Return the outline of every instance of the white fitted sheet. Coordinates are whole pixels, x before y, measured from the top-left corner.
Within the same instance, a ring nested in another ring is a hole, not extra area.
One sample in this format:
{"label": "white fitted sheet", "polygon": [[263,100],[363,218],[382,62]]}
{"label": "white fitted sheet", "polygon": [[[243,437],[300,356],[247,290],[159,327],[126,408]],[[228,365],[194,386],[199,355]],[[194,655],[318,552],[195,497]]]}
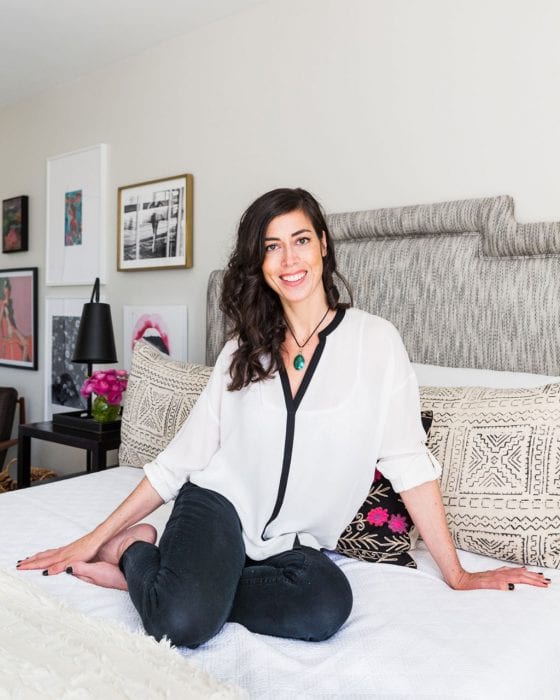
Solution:
{"label": "white fitted sheet", "polygon": [[[252,634],[238,624],[229,624],[212,640],[196,650],[184,650],[185,655],[218,679],[238,684],[256,698],[350,697],[401,698],[559,698],[560,679],[560,572],[543,569],[553,582],[548,591],[520,586],[513,592],[484,591],[454,592],[446,586],[429,554],[421,548],[414,553],[419,569],[415,570],[384,564],[370,564],[333,555],[348,577],[355,595],[352,615],[339,633],[324,643],[305,643]],[[0,568],[14,571],[16,560],[42,549],[60,545],[89,531],[127,495],[142,477],[142,470],[121,467],[97,473],[0,495]],[[43,577],[40,572],[20,572],[22,578],[40,587],[42,591],[92,616],[117,620],[133,631],[142,625],[126,593],[91,586],[70,576]],[[471,570],[500,566],[500,562],[460,551],[461,562]],[[147,519],[161,531],[173,504],[165,505]],[[0,636],[9,635],[9,630],[3,629],[0,614]]]}

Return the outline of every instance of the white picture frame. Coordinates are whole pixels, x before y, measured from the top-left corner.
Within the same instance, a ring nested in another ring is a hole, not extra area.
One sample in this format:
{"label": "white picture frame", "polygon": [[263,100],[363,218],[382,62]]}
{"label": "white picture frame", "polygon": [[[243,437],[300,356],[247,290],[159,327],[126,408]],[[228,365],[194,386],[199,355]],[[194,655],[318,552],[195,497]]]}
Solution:
{"label": "white picture frame", "polygon": [[94,146],[48,158],[46,169],[46,285],[92,285],[96,277],[100,278],[101,283],[105,283],[105,247],[107,184],[107,144],[99,144]]}
{"label": "white picture frame", "polygon": [[87,405],[87,400],[79,395],[79,391],[87,375],[87,364],[71,362],[84,303],[88,302],[89,298],[65,298],[47,297],[45,301],[44,385],[44,420],[51,420],[54,413],[59,413],[79,410]]}
{"label": "white picture frame", "polygon": [[140,338],[150,341],[159,349],[167,354],[173,359],[187,361],[188,353],[187,307],[182,305],[160,305],[156,306],[123,306],[123,365],[126,370],[130,370],[133,343]]}

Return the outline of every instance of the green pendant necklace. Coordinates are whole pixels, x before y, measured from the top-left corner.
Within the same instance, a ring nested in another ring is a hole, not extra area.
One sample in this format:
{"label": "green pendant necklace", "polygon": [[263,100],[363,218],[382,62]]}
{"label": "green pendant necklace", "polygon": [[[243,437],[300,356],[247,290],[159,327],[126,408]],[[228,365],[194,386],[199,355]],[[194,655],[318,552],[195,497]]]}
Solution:
{"label": "green pendant necklace", "polygon": [[312,332],[308,337],[303,344],[300,344],[287,321],[286,322],[287,327],[292,337],[299,348],[299,352],[296,356],[293,361],[293,368],[299,371],[303,369],[305,365],[305,359],[303,356],[302,351],[305,346],[313,336],[317,330],[321,325],[326,317],[330,309],[328,307],[325,313],[317,325]]}

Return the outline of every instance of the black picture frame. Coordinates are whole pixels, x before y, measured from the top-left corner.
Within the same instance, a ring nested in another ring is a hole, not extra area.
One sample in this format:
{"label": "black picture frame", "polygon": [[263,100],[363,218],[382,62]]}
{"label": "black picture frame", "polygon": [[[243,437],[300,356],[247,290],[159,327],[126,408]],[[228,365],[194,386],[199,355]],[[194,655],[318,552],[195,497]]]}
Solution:
{"label": "black picture frame", "polygon": [[8,253],[23,252],[28,251],[28,196],[23,195],[3,200],[2,205],[2,253]]}
{"label": "black picture frame", "polygon": [[0,269],[0,366],[8,366],[12,368],[37,370],[38,366],[38,267],[22,268]]}

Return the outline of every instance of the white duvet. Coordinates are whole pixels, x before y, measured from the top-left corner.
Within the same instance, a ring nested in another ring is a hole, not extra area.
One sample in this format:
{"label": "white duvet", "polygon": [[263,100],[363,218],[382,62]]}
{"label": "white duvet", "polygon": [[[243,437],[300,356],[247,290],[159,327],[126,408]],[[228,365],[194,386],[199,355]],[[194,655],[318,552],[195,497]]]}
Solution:
{"label": "white duvet", "polygon": [[[340,632],[327,642],[311,643],[285,640],[253,634],[237,624],[228,624],[214,639],[196,650],[181,650],[187,658],[219,680],[235,683],[255,698],[355,697],[394,698],[560,698],[560,572],[546,572],[553,582],[548,590],[518,587],[512,592],[485,591],[455,592],[447,587],[428,553],[420,548],[414,554],[419,567],[418,571],[385,564],[369,564],[334,555],[355,591],[352,615]],[[141,479],[143,471],[122,467],[0,496],[1,569],[14,571],[16,561],[40,549],[57,546],[80,536],[104,518]],[[37,586],[45,593],[93,617],[117,621],[133,631],[142,627],[126,593],[94,587],[67,575],[43,577],[40,572],[21,572],[16,575]],[[462,564],[473,570],[502,565],[490,559],[461,552]],[[161,531],[171,504],[161,508],[148,519]],[[9,648],[10,631],[0,612],[0,647]],[[49,634],[57,635],[56,625]]]}

